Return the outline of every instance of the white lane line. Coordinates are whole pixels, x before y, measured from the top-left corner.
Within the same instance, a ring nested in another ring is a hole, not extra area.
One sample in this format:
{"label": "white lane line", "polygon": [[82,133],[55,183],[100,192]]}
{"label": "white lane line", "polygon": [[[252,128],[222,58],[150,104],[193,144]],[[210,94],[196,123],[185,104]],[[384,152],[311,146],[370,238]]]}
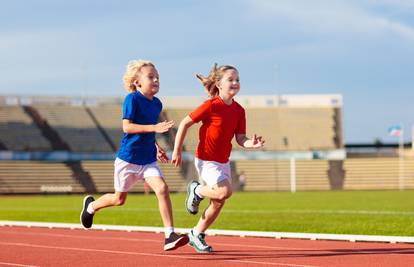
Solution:
{"label": "white lane line", "polygon": [[[138,238],[116,237],[91,236],[85,236],[69,234],[62,234],[40,233],[31,233],[19,231],[4,231],[0,229],[0,233],[9,234],[27,235],[32,236],[38,236],[57,237],[72,238],[85,239],[92,240],[90,239],[111,240],[131,241],[140,242],[150,242],[163,244],[161,240],[148,239]],[[276,246],[254,245],[243,244],[231,243],[225,243],[211,242],[211,244],[224,246],[237,247],[257,248],[264,249],[277,249],[300,250],[308,250],[312,248],[285,247],[281,246]]]}
{"label": "white lane line", "polygon": [[[64,247],[50,246],[30,244],[26,243],[2,242],[0,240],[0,245],[11,246],[17,246],[37,248],[48,249],[68,250],[86,252],[96,252],[117,254],[132,255],[146,256],[155,257],[162,257],[183,259],[192,260],[200,260],[199,256],[194,257],[174,255],[170,255],[151,253],[132,252],[124,251],[111,250],[97,249],[84,248],[68,247]],[[290,264],[286,263],[266,262],[257,262],[246,260],[223,260],[217,257],[216,261],[235,261],[241,263],[256,263],[264,265],[274,265],[289,266],[296,267],[294,266],[309,267],[317,267],[319,266],[302,265]],[[217,256],[221,256],[218,253]],[[211,255],[212,256],[215,254]]]}
{"label": "white lane line", "polygon": [[283,266],[300,267],[316,267],[318,266],[312,265],[303,265],[297,264],[279,263],[266,263],[257,261],[243,260],[227,260],[225,261],[234,262],[242,263],[259,264],[274,265],[279,266]]}
{"label": "white lane line", "polygon": [[37,236],[58,237],[75,238],[82,239],[86,239],[90,240],[92,239],[111,240],[132,241],[143,242],[147,242],[164,243],[160,240],[149,239],[139,238],[115,237],[94,236],[72,235],[74,234],[61,234],[41,233],[30,233],[26,232],[10,231],[2,231],[0,228],[0,233],[9,234],[27,235],[32,236]]}
{"label": "white lane line", "polygon": [[[215,243],[215,244],[224,246],[237,247],[246,247],[250,248],[269,249],[277,249],[292,250],[296,250],[300,251],[307,250],[315,250],[320,251],[321,249],[323,250],[327,250],[322,248],[320,249],[307,248],[289,247],[274,246],[256,245],[237,244],[230,243],[232,244],[226,243]],[[212,243],[214,243],[213,241]]]}
{"label": "white lane line", "polygon": [[[252,237],[259,237],[274,238],[278,239],[282,238],[316,240],[325,240],[346,241],[355,242],[359,241],[376,242],[399,243],[414,243],[414,237],[410,236],[391,236],[369,235],[337,234],[309,233],[279,232],[247,231],[233,230],[207,229],[206,234],[210,236],[218,235],[225,236]],[[23,221],[4,221],[0,220],[0,226],[13,226],[36,227],[58,228],[73,229],[84,229],[80,224],[70,223],[37,222]],[[161,227],[139,226],[117,225],[109,225],[95,224],[92,230],[111,230],[133,232],[151,232],[160,233],[165,230]],[[179,233],[187,233],[191,230],[187,228],[176,228],[175,230]]]}
{"label": "white lane line", "polygon": [[113,250],[97,249],[83,248],[69,247],[53,246],[39,245],[26,243],[6,242],[1,242],[0,240],[0,245],[11,246],[31,247],[34,248],[50,249],[67,250],[86,252],[100,252],[105,253],[120,254],[133,255],[146,256],[167,257],[172,258],[193,259],[200,259],[197,257],[190,257],[174,255],[170,255],[151,253],[135,252],[121,251]]}
{"label": "white lane line", "polygon": [[[410,216],[414,216],[414,211],[405,211],[383,210],[340,210],[318,209],[297,209],[265,210],[244,209],[240,210],[236,209],[223,209],[222,211],[223,213],[258,214],[278,214],[282,213],[305,214],[348,214],[371,215],[391,215]],[[62,211],[62,208],[46,207],[42,208],[22,207],[0,207],[0,210],[5,211],[41,211],[46,212],[48,211],[53,212],[58,211]],[[153,208],[125,208],[127,207],[117,209],[116,212],[128,212],[132,211],[143,212],[154,212],[159,213],[159,209]],[[78,211],[80,208],[64,208],[64,210],[69,211]],[[173,212],[182,213],[187,213],[187,211],[178,209]]]}
{"label": "white lane line", "polygon": [[32,265],[28,265],[13,263],[4,262],[0,262],[0,265],[10,266],[14,266],[27,267],[40,267],[38,266]]}
{"label": "white lane line", "polygon": [[[7,234],[12,234],[32,236],[40,236],[53,237],[68,238],[85,239],[92,240],[90,239],[105,240],[115,240],[135,242],[146,242],[159,243],[161,247],[163,243],[162,240],[142,238],[117,237],[99,236],[92,236],[69,234],[64,234],[42,233],[33,233],[29,232],[19,231],[4,230],[0,226],[0,233]],[[263,249],[293,250],[302,251],[308,251],[312,250],[319,251],[323,250],[328,252],[332,248],[320,247],[317,250],[313,247],[298,247],[282,246],[260,245],[256,245],[237,243],[230,243],[216,242],[212,241],[211,244],[219,246],[236,247],[241,247]],[[310,241],[308,240],[302,240],[305,241]]]}

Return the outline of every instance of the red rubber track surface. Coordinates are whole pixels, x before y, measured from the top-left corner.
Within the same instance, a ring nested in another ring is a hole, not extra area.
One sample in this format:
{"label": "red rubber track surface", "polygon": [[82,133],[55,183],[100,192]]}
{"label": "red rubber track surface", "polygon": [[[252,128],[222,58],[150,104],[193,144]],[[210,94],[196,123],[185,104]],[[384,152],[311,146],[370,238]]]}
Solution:
{"label": "red rubber track surface", "polygon": [[211,254],[197,254],[191,246],[185,246],[174,251],[164,252],[163,247],[164,238],[162,234],[139,232],[107,231],[97,230],[76,230],[52,228],[0,227],[0,266],[151,266],[191,266],[195,267],[214,266],[332,266],[414,266],[414,245],[408,244],[373,243],[361,242],[317,241],[305,240],[217,236],[207,236],[206,241],[214,248],[215,252]]}

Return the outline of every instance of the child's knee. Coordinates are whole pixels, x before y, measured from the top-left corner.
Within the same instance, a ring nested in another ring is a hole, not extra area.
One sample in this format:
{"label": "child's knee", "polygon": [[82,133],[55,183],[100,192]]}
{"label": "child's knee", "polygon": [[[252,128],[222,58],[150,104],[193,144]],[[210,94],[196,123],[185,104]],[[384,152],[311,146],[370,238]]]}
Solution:
{"label": "child's knee", "polygon": [[116,206],[120,206],[124,205],[124,204],[126,201],[126,197],[115,197],[113,201],[113,205]]}
{"label": "child's knee", "polygon": [[124,198],[120,198],[122,199],[118,199],[117,205],[120,206],[124,205],[126,201],[126,199]]}
{"label": "child's knee", "polygon": [[230,198],[232,194],[232,190],[229,188],[225,188],[221,190],[220,191],[218,195],[218,199],[216,200],[223,201],[223,203],[226,199]]}
{"label": "child's knee", "polygon": [[211,203],[214,209],[219,210],[223,207],[226,201],[226,199],[221,199],[223,200],[216,199],[218,200],[211,201]]}
{"label": "child's knee", "polygon": [[157,196],[158,195],[165,195],[169,194],[169,189],[167,184],[165,183],[160,184],[156,189],[155,187],[154,190]]}

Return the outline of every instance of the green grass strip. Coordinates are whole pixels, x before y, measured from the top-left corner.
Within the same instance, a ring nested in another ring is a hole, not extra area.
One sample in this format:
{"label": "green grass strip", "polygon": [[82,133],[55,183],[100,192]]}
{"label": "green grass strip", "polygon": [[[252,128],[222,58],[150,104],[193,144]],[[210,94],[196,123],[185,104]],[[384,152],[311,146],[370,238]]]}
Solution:
{"label": "green grass strip", "polygon": [[[221,214],[211,228],[218,229],[263,231],[350,234],[385,235],[414,236],[414,191],[341,191],[337,192],[329,191],[327,192],[298,192],[293,194],[286,192],[235,193],[227,202]],[[78,223],[83,196],[79,195],[67,195],[51,196],[0,196],[0,220]],[[155,195],[130,194],[124,206],[104,209],[98,212],[94,222],[98,224],[153,226],[162,226]],[[185,194],[170,194],[173,204],[175,227],[192,228],[197,222],[199,215],[193,216],[187,213],[184,208]],[[209,200],[203,200],[201,208],[206,208]]]}

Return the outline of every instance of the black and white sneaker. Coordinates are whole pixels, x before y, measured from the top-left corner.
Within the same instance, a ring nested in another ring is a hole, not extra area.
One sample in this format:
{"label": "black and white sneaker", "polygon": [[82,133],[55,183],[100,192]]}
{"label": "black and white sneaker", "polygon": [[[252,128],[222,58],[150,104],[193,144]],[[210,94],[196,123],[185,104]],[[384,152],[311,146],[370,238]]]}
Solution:
{"label": "black and white sneaker", "polygon": [[185,204],[186,208],[186,209],[189,213],[194,215],[198,213],[198,210],[200,202],[204,199],[200,197],[195,193],[195,188],[200,185],[200,183],[196,181],[193,181],[189,183],[187,187],[187,196]]}
{"label": "black and white sneaker", "polygon": [[206,243],[205,238],[205,234],[203,233],[201,233],[197,236],[194,235],[193,231],[192,229],[188,235],[189,237],[189,245],[195,248],[195,250],[199,253],[211,253],[213,252],[213,248]]}
{"label": "black and white sneaker", "polygon": [[177,233],[173,232],[170,236],[169,238],[165,239],[165,241],[164,250],[167,251],[174,250],[180,247],[186,245],[189,241],[189,237],[186,235],[182,235],[184,234],[178,235]]}
{"label": "black and white sneaker", "polygon": [[91,228],[91,227],[93,223],[93,218],[94,214],[91,214],[87,212],[87,208],[89,204],[95,200],[91,195],[89,195],[85,197],[83,201],[83,208],[80,215],[80,221],[84,228]]}

